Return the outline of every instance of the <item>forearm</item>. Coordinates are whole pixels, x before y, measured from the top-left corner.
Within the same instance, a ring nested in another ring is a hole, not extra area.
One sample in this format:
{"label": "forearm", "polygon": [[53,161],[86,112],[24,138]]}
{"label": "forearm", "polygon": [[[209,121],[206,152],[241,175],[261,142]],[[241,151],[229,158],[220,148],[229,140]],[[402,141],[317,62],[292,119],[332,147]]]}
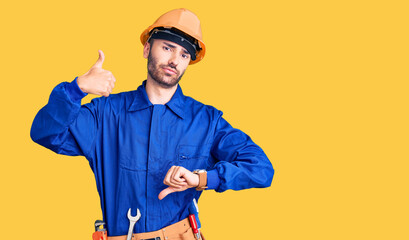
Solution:
{"label": "forearm", "polygon": [[220,161],[216,163],[213,170],[209,171],[213,174],[217,174],[217,187],[213,188],[218,192],[222,192],[229,189],[235,190],[239,190],[251,188],[264,188],[270,186],[273,178],[274,172],[273,166],[265,154],[264,154],[261,149],[251,154],[242,153],[233,160],[225,161]]}
{"label": "forearm", "polygon": [[274,170],[270,161],[262,149],[258,145],[253,142],[249,136],[240,130],[232,127],[227,121],[222,118],[220,114],[218,123],[216,127],[215,136],[211,152],[214,160],[214,165],[209,172],[209,183],[216,191],[221,192],[229,189],[238,190],[250,188],[259,188],[271,186],[272,179],[274,174]]}

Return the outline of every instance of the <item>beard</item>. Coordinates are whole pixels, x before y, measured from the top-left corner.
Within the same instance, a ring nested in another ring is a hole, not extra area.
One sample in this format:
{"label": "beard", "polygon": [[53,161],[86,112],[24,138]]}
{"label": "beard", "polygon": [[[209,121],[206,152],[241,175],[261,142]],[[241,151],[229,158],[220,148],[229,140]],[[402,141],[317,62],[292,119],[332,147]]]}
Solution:
{"label": "beard", "polygon": [[[184,73],[180,74],[175,65],[165,65],[167,64],[158,65],[158,61],[151,54],[151,52],[149,52],[148,59],[148,73],[150,76],[156,83],[165,88],[171,88],[178,84]],[[175,71],[176,73],[175,75],[169,74],[161,70],[164,68],[169,68]]]}

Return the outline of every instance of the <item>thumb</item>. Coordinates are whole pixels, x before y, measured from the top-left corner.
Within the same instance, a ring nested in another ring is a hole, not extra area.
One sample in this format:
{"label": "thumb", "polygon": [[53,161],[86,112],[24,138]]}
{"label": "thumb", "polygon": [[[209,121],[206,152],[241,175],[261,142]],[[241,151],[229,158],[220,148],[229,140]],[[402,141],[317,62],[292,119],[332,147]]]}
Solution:
{"label": "thumb", "polygon": [[103,52],[101,51],[103,50],[98,50],[99,56],[98,60],[96,62],[93,66],[93,67],[97,67],[102,68],[102,65],[104,61],[105,57]]}
{"label": "thumb", "polygon": [[175,190],[173,188],[169,187],[165,189],[160,192],[158,196],[159,200],[161,200],[169,194],[175,192]]}

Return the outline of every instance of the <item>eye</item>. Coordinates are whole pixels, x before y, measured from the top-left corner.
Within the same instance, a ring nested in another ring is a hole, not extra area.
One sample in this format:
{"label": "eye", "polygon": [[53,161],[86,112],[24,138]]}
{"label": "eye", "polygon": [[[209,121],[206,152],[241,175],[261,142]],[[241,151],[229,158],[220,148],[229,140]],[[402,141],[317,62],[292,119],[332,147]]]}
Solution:
{"label": "eye", "polygon": [[185,59],[189,58],[189,55],[187,54],[182,54],[182,58],[186,58]]}
{"label": "eye", "polygon": [[169,51],[171,49],[169,47],[165,46],[163,46],[163,48],[165,51]]}

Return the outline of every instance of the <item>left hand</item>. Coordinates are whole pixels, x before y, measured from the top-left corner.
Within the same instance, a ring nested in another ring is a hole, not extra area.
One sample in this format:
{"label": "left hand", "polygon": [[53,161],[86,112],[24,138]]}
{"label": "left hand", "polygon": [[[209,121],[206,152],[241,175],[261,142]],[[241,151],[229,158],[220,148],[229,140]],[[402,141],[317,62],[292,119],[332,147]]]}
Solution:
{"label": "left hand", "polygon": [[170,186],[159,193],[158,198],[161,200],[169,194],[174,192],[178,192],[183,191],[189,188],[196,187],[199,185],[199,176],[184,168],[185,167],[177,166],[172,166],[168,171],[165,177],[163,182],[164,184]]}

